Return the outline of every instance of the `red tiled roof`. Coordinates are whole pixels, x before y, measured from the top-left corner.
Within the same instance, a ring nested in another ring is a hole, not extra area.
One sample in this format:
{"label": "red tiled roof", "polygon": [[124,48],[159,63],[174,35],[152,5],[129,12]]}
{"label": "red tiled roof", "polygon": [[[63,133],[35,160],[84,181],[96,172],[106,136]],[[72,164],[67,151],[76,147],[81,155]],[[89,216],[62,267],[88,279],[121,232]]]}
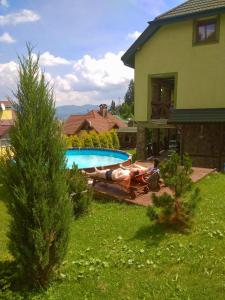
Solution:
{"label": "red tiled roof", "polygon": [[74,134],[78,132],[83,128],[84,124],[88,122],[89,123],[89,127],[95,130],[99,133],[108,131],[114,128],[125,127],[127,127],[127,124],[123,121],[114,116],[109,112],[107,112],[107,114],[104,118],[98,111],[94,110],[89,111],[86,115],[72,115],[68,118],[64,124],[63,129],[63,130],[66,135],[70,135]]}
{"label": "red tiled roof", "polygon": [[10,101],[6,100],[0,100],[0,105],[3,104],[6,106],[12,106],[12,103]]}

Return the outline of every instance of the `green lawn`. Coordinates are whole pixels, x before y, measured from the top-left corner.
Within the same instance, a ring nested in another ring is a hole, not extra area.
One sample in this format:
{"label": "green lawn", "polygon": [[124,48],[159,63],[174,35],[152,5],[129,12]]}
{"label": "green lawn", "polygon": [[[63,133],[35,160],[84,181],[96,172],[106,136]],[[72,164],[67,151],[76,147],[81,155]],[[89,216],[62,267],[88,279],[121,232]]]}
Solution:
{"label": "green lawn", "polygon": [[[94,203],[90,214],[73,223],[68,254],[60,271],[59,279],[51,284],[47,291],[26,295],[24,299],[35,300],[48,300],[111,299],[144,299],[148,300],[153,299],[191,299],[225,299],[225,176],[221,174],[214,174],[201,181],[198,185],[201,189],[202,199],[198,207],[191,234],[171,233],[165,233],[151,225],[147,217],[145,208],[115,203]],[[0,202],[0,217],[1,223],[0,234],[0,260],[7,259],[7,251],[4,244],[6,240],[5,236],[8,218],[3,204]],[[18,293],[13,295],[11,299],[17,299]]]}
{"label": "green lawn", "polygon": [[123,150],[125,151],[132,155],[136,154],[136,149],[125,149],[127,150]]}

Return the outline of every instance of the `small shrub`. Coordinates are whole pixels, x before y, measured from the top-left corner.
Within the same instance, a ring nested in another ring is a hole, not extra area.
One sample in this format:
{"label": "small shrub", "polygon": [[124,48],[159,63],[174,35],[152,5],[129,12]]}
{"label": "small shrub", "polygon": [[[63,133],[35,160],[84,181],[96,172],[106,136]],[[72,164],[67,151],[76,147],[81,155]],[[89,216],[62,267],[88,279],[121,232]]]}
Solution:
{"label": "small shrub", "polygon": [[112,144],[114,149],[120,149],[120,145],[118,136],[115,130],[111,130],[110,132],[112,140]]}
{"label": "small shrub", "polygon": [[111,132],[106,132],[105,134],[108,141],[108,148],[112,149],[113,147],[112,137],[110,133]]}
{"label": "small shrub", "polygon": [[76,148],[80,148],[83,147],[83,143],[82,139],[80,139],[78,135],[74,135],[72,136],[71,137],[71,141],[72,147]]}
{"label": "small shrub", "polygon": [[164,181],[164,183],[172,189],[177,197],[182,196],[180,195],[184,193],[191,188],[192,184],[192,182],[190,178],[190,174],[192,173],[192,163],[188,155],[184,155],[183,161],[183,165],[181,167],[181,160],[178,154],[177,153],[173,153],[170,159],[163,162],[160,166],[160,174]]}
{"label": "small shrub", "polygon": [[91,190],[88,186],[87,177],[79,171],[79,170],[76,165],[73,165],[72,169],[68,171],[68,181],[69,191],[72,202],[74,215],[76,218],[88,212],[91,202],[92,202],[93,194]]}
{"label": "small shrub", "polygon": [[165,183],[174,191],[173,195],[166,193],[157,197],[154,193],[152,197],[153,205],[147,209],[147,214],[151,221],[153,221],[171,226],[177,226],[181,228],[187,227],[194,213],[195,208],[197,203],[200,198],[199,193],[199,189],[195,189],[193,193],[184,201],[182,197],[192,186],[192,182],[190,178],[192,164],[191,161],[187,155],[184,156],[183,162],[183,166],[180,165],[181,162],[179,157],[177,154],[173,154],[169,160],[165,162],[161,165],[161,173]]}
{"label": "small shrub", "polygon": [[137,160],[137,153],[136,152],[132,154],[132,163],[135,163]]}
{"label": "small shrub", "polygon": [[90,137],[91,137],[94,148],[101,148],[100,138],[99,137],[99,133],[98,135],[95,131],[91,131],[90,133]]}
{"label": "small shrub", "polygon": [[64,135],[63,134],[63,138],[65,143],[65,147],[67,148],[71,148],[72,146],[72,138],[68,136]]}
{"label": "small shrub", "polygon": [[189,226],[191,220],[194,215],[195,210],[196,206],[200,199],[200,191],[197,187],[192,194],[187,196],[186,200],[180,199],[166,193],[160,196],[153,195],[152,197],[153,205],[148,207],[147,214],[151,221],[154,221],[158,223],[163,224],[167,226],[174,227],[181,229],[183,229]]}
{"label": "small shrub", "polygon": [[164,163],[160,164],[160,172],[161,176],[166,184],[171,177],[172,177],[176,175],[178,167],[180,164],[180,158],[178,154],[177,153],[173,153],[171,157],[167,160],[162,162]]}
{"label": "small shrub", "polygon": [[92,139],[90,135],[90,134],[85,131],[82,131],[80,135],[80,139],[82,142],[82,146],[86,148],[91,148],[95,147],[93,145]]}
{"label": "small shrub", "polygon": [[109,148],[108,140],[106,134],[104,133],[100,133],[99,136],[102,149],[103,148]]}

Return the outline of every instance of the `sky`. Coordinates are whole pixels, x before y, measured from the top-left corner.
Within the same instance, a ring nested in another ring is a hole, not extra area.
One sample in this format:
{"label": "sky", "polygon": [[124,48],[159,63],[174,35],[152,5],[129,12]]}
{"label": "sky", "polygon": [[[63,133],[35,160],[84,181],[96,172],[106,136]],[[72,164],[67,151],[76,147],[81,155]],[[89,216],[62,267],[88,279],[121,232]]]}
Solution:
{"label": "sky", "polygon": [[26,55],[26,43],[32,43],[34,55],[40,54],[40,64],[42,71],[46,73],[46,78],[54,88],[56,106],[67,105],[76,105],[110,103],[113,99],[118,103],[122,100],[127,89],[129,82],[133,77],[133,69],[124,66],[121,60],[123,54],[147,26],[147,22],[152,20],[158,15],[180,4],[184,0],[0,0],[0,100],[11,97],[16,88],[18,68],[18,56]]}

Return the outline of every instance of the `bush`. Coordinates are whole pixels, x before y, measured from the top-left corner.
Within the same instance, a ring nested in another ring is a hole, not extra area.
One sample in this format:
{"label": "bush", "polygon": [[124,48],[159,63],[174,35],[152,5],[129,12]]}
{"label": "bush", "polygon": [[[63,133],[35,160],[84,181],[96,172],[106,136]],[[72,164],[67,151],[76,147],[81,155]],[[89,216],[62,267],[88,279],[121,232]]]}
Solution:
{"label": "bush", "polygon": [[147,209],[147,214],[151,220],[156,222],[166,224],[172,226],[177,226],[180,228],[186,227],[190,221],[191,217],[193,216],[196,204],[200,198],[198,189],[195,189],[193,193],[189,195],[188,200],[183,200],[182,195],[192,188],[192,182],[190,178],[191,170],[191,161],[187,155],[184,156],[183,162],[183,166],[180,165],[181,162],[179,157],[177,154],[173,154],[170,159],[162,164],[160,169],[163,178],[166,184],[171,188],[174,193],[173,195],[166,193],[160,196],[153,195],[152,199],[153,205]]}
{"label": "bush", "polygon": [[71,148],[72,146],[72,141],[71,137],[64,135],[63,136],[63,137],[66,149],[67,148]]}
{"label": "bush", "polygon": [[115,130],[111,130],[110,132],[112,140],[113,148],[116,149],[120,149],[120,145],[118,136]]}
{"label": "bush", "polygon": [[90,134],[85,131],[82,131],[80,135],[80,139],[82,143],[82,147],[88,148],[92,148],[94,147],[93,144],[92,139],[90,135]]}
{"label": "bush", "polygon": [[100,133],[99,136],[100,141],[102,149],[103,148],[109,148],[108,140],[106,135],[104,134],[106,133]]}
{"label": "bush", "polygon": [[99,136],[95,131],[91,131],[90,133],[90,137],[91,137],[94,148],[101,148],[101,144],[100,141]]}
{"label": "bush", "polygon": [[81,173],[77,167],[77,166],[73,165],[72,169],[68,171],[68,178],[69,192],[71,197],[73,208],[74,215],[76,218],[82,215],[83,214],[88,212],[91,202],[92,202],[93,194],[91,190],[88,186],[87,177],[83,174]]}
{"label": "bush", "polygon": [[153,194],[152,199],[153,205],[148,207],[147,214],[151,221],[152,221],[172,227],[175,227],[179,229],[183,229],[190,225],[190,221],[194,214],[196,206],[200,199],[200,192],[197,187],[192,194],[188,195],[185,201],[181,199],[166,193],[160,196]]}
{"label": "bush", "polygon": [[137,155],[136,150],[132,155],[132,163],[135,163],[137,160]]}
{"label": "bush", "polygon": [[82,139],[80,139],[78,135],[75,135],[71,136],[71,143],[73,148],[79,148],[83,147],[83,143]]}
{"label": "bush", "polygon": [[113,148],[113,144],[112,139],[110,132],[106,132],[105,135],[107,139],[108,143],[108,148],[112,149]]}
{"label": "bush", "polygon": [[[14,104],[17,114],[15,124],[11,129],[10,134],[11,146],[6,158],[0,162],[0,173],[1,179],[7,192],[6,203],[11,219],[8,236],[10,240],[9,249],[18,267],[21,281],[31,286],[46,286],[65,256],[67,249],[71,216],[71,205],[68,194],[68,188],[65,176],[66,170],[64,151],[64,144],[59,123],[55,117],[55,108],[52,91],[45,79],[44,74],[40,73],[39,59],[33,59],[32,50],[28,46],[28,57],[20,58],[19,73],[19,78],[15,95],[18,101]],[[10,151],[14,154],[12,159]]]}
{"label": "bush", "polygon": [[160,172],[161,176],[163,179],[165,184],[171,188],[175,193],[175,194],[178,198],[180,196],[188,190],[190,190],[192,183],[190,176],[192,172],[192,163],[188,155],[184,155],[183,161],[183,165],[181,167],[181,160],[178,154],[177,153],[173,153],[170,159],[160,164]]}

